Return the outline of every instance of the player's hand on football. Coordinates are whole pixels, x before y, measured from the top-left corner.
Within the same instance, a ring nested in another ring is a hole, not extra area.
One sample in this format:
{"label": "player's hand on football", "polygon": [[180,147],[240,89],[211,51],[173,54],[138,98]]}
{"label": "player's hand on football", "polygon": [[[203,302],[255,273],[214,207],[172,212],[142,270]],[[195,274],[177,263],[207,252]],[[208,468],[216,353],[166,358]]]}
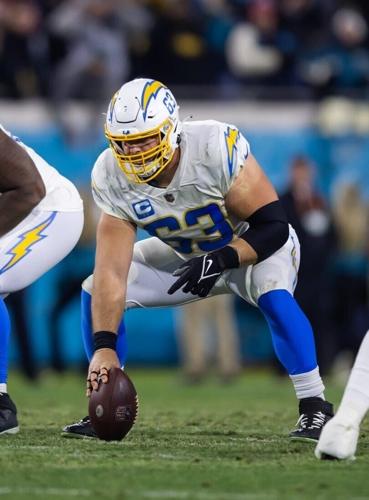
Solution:
{"label": "player's hand on football", "polygon": [[91,394],[92,390],[97,390],[99,385],[100,379],[102,383],[108,383],[108,372],[112,367],[116,367],[120,368],[120,363],[115,350],[108,348],[103,348],[96,351],[93,356],[89,365],[86,388],[86,394],[88,398]]}
{"label": "player's hand on football", "polygon": [[189,293],[202,297],[206,297],[224,270],[224,268],[215,253],[211,253],[198,257],[193,258],[181,265],[178,269],[174,271],[173,276],[180,276],[169,289],[168,294],[172,294],[181,288],[184,293]]}

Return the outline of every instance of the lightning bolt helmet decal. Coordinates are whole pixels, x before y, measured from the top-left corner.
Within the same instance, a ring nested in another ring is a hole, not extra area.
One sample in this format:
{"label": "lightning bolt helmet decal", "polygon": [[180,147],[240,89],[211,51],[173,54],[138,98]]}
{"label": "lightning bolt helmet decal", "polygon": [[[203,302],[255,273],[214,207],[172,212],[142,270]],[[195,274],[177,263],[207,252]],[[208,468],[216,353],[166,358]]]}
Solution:
{"label": "lightning bolt helmet decal", "polygon": [[144,120],[146,120],[148,109],[149,104],[153,98],[154,100],[161,89],[168,88],[160,82],[155,80],[151,81],[147,82],[143,89],[142,93],[141,102],[141,106]]}

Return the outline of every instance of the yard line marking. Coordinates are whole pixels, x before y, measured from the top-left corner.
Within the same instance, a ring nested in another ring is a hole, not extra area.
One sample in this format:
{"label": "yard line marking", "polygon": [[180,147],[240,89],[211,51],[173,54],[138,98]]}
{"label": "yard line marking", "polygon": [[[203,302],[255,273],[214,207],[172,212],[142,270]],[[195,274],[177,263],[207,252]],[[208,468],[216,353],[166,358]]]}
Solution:
{"label": "yard line marking", "polygon": [[28,495],[33,494],[45,498],[45,496],[63,496],[70,497],[89,496],[92,494],[92,490],[82,489],[54,488],[45,488],[23,487],[0,487],[0,495],[18,494],[19,495]]}

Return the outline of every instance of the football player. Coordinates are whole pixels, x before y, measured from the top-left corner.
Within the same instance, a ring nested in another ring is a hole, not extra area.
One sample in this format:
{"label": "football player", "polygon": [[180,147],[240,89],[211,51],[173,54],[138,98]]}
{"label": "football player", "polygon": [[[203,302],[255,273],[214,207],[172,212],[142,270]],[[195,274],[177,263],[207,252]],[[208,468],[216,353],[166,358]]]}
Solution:
{"label": "football player", "polygon": [[[107,382],[109,368],[125,364],[123,311],[133,308],[172,306],[219,294],[234,293],[261,310],[269,325],[276,353],[291,378],[299,403],[300,416],[296,428],[289,436],[296,439],[317,440],[324,425],[333,415],[332,405],[324,400],[324,388],[317,363],[313,333],[309,322],[293,297],[300,257],[299,243],[294,230],[289,224],[275,190],[252,154],[248,142],[235,126],[210,120],[180,123],[177,102],[170,90],[160,82],[148,79],[136,79],[127,83],[113,96],[107,112],[105,131],[110,147],[103,152],[97,160],[92,173],[93,195],[97,204],[103,211],[97,231],[96,263],[93,275],[85,280],[82,293],[83,337],[90,363],[87,380],[87,395],[98,387],[98,379]],[[88,417],[63,429],[66,434],[78,436],[94,436]],[[152,238],[135,243],[136,227],[141,227],[151,234]]]}
{"label": "football player", "polygon": [[358,353],[351,373],[340,405],[335,416],[329,422],[322,432],[315,451],[315,455],[320,459],[331,459],[354,460],[360,429],[360,425],[369,408],[369,330],[363,340]]}
{"label": "football player", "polygon": [[0,434],[15,434],[19,430],[16,407],[9,395],[7,389],[8,363],[8,349],[10,330],[10,321],[4,298],[11,293],[26,287],[55,265],[71,251],[79,239],[83,225],[83,205],[77,190],[71,182],[62,176],[33,150],[8,133],[0,125],[0,333]]}

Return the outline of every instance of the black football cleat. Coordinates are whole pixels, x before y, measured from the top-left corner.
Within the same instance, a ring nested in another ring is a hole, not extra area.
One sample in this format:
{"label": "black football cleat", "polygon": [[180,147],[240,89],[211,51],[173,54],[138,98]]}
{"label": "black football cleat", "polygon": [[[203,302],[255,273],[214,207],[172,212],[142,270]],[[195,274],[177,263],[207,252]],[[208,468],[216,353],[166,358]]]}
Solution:
{"label": "black football cleat", "polygon": [[322,430],[324,426],[334,415],[332,404],[318,397],[302,398],[299,403],[299,410],[300,416],[296,424],[296,429],[289,434],[290,439],[305,441],[311,441],[315,442],[318,441]]}
{"label": "black football cleat", "polygon": [[68,425],[63,428],[62,435],[65,437],[72,438],[87,439],[91,439],[98,438],[92,426],[89,415],[77,422],[69,425]]}
{"label": "black football cleat", "polygon": [[17,417],[17,410],[15,404],[7,393],[0,393],[0,435],[5,434],[15,434],[19,432],[19,427]]}

